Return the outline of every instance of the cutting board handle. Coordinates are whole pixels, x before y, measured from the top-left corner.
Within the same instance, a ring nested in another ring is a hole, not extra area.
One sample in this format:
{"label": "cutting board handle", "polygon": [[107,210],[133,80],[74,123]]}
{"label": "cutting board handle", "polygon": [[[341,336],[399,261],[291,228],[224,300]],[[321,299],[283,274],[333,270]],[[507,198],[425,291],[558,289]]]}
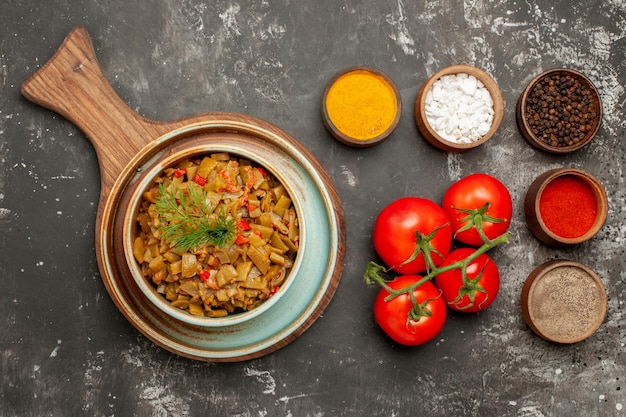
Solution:
{"label": "cutting board handle", "polygon": [[28,99],[60,114],[69,120],[85,133],[95,148],[100,169],[102,189],[100,194],[105,197],[119,175],[133,157],[148,143],[177,127],[178,123],[159,122],[142,117],[126,105],[115,92],[103,73],[97,61],[91,40],[86,30],[79,26],[72,30],[49,61],[21,85],[21,92]]}

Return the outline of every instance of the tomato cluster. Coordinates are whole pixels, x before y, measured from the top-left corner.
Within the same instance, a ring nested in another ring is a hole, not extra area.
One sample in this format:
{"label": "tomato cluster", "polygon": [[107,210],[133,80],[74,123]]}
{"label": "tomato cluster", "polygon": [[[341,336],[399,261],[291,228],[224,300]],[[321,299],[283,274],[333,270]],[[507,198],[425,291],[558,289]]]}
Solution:
{"label": "tomato cluster", "polygon": [[[375,222],[373,232],[373,245],[376,252],[389,269],[401,275],[389,283],[375,279],[382,287],[374,301],[374,318],[386,334],[398,343],[406,345],[421,345],[434,338],[443,329],[448,308],[462,312],[477,312],[486,309],[495,299],[499,291],[500,277],[496,264],[486,252],[496,245],[507,241],[512,212],[512,201],[509,191],[498,179],[488,174],[477,173],[465,177],[452,184],[445,193],[441,205],[427,199],[418,197],[405,197],[391,203],[381,211]],[[461,247],[453,248],[454,239]]]}

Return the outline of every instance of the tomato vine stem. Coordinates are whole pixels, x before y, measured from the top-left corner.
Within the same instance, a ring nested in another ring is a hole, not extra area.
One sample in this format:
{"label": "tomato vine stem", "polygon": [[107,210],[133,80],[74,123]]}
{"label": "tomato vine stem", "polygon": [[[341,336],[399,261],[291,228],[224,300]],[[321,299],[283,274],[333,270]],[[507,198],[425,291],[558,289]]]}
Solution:
{"label": "tomato vine stem", "polygon": [[490,207],[490,203],[486,202],[483,206],[478,209],[465,209],[454,207],[452,208],[466,215],[460,220],[465,224],[455,232],[455,237],[460,233],[468,230],[475,226],[476,230],[484,243],[490,240],[486,235],[483,228],[484,222],[497,223],[505,222],[507,219],[494,217],[486,214]]}
{"label": "tomato vine stem", "polygon": [[[364,279],[367,285],[376,283],[390,293],[384,300],[388,301],[403,294],[412,294],[414,290],[424,283],[445,272],[456,269],[461,270],[463,283],[462,290],[479,290],[483,289],[477,283],[482,272],[473,280],[468,277],[466,271],[467,266],[481,255],[493,248],[504,243],[508,243],[511,232],[508,231],[493,239],[488,239],[485,235],[482,229],[482,217],[479,213],[480,220],[474,222],[483,240],[483,244],[465,258],[454,263],[440,267],[435,265],[430,254],[432,247],[429,242],[434,236],[436,231],[426,235],[416,232],[416,251],[405,263],[415,258],[420,252],[424,254],[424,258],[427,266],[426,275],[419,280],[405,287],[394,289],[390,287],[380,273],[387,273],[391,268],[387,268],[372,261],[369,262],[364,275]],[[463,297],[460,293],[458,297]]]}
{"label": "tomato vine stem", "polygon": [[449,225],[449,223],[445,223],[434,230],[428,235],[424,235],[416,230],[415,235],[416,247],[414,251],[408,259],[402,262],[399,266],[402,266],[411,262],[414,260],[422,253],[425,261],[427,273],[433,263],[431,252],[443,258],[443,255],[430,243],[431,241],[439,231]]}

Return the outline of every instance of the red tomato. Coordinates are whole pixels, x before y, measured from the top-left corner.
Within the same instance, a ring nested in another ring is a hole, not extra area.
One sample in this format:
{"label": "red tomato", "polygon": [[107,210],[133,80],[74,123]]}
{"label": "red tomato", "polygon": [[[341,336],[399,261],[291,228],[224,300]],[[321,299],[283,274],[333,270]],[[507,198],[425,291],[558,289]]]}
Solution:
{"label": "red tomato", "polygon": [[[424,315],[417,320],[409,319],[409,312],[414,306],[408,294],[401,294],[388,301],[384,300],[390,293],[384,288],[379,291],[374,303],[374,316],[377,323],[388,336],[398,343],[409,346],[415,346],[423,344],[429,341],[439,334],[443,327],[446,319],[446,306],[437,289],[431,281],[427,281],[413,291],[416,300],[423,310]],[[423,278],[417,275],[402,275],[387,284],[393,289],[405,288]]]}
{"label": "red tomato", "polygon": [[415,197],[404,197],[393,202],[382,210],[375,221],[373,232],[373,245],[377,253],[387,266],[401,274],[415,274],[426,270],[426,265],[422,252],[410,262],[402,264],[412,256],[416,249],[416,231],[426,236],[437,230],[429,244],[441,254],[429,250],[435,266],[441,263],[450,250],[452,238],[452,232],[449,218],[439,205],[427,199]]}
{"label": "red tomato", "polygon": [[[467,266],[466,273],[469,282],[463,283],[461,269],[455,269],[438,274],[434,279],[435,286],[440,290],[443,299],[449,307],[455,310],[465,312],[475,312],[484,310],[493,303],[499,291],[500,283],[499,271],[494,261],[486,254],[481,254]],[[462,248],[451,251],[439,268],[455,263],[464,259],[476,251],[472,248]]]}
{"label": "red tomato", "polygon": [[488,239],[493,239],[505,233],[510,225],[512,214],[512,201],[508,189],[496,178],[487,174],[478,173],[467,176],[452,184],[444,194],[442,206],[450,219],[454,236],[458,241],[474,246],[482,246],[483,241],[474,224],[470,223],[467,230],[461,229],[468,224],[468,220],[472,221],[470,216],[462,210],[478,210],[489,202],[489,206],[485,212],[486,217],[483,223],[483,230]]}

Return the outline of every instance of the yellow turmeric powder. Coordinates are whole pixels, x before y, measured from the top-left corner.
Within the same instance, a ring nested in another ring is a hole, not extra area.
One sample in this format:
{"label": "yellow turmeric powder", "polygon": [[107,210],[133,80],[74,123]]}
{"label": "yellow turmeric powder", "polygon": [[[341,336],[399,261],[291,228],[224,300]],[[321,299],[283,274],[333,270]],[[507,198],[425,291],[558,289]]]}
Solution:
{"label": "yellow turmeric powder", "polygon": [[354,70],[339,77],[332,85],[328,91],[325,104],[328,115],[332,123],[339,131],[352,138],[360,140],[368,140],[376,137],[385,132],[393,123],[398,112],[395,92],[387,80],[381,76],[366,70]]}

